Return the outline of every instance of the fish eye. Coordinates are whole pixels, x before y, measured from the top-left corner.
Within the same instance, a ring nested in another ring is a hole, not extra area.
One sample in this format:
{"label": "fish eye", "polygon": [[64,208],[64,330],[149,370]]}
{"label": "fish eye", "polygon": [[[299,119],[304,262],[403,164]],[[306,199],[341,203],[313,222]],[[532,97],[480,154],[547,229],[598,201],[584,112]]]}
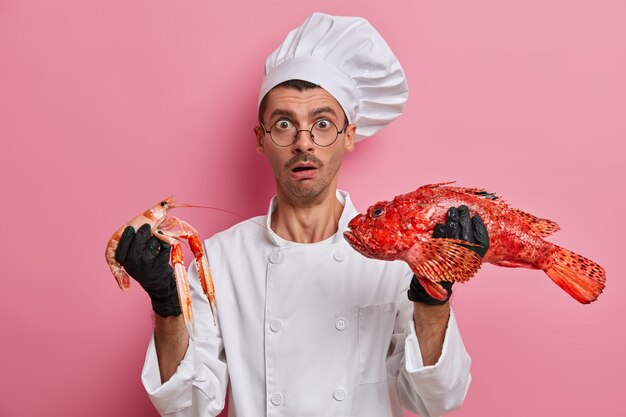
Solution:
{"label": "fish eye", "polygon": [[159,204],[163,207],[165,207],[167,205],[167,201],[164,201]]}
{"label": "fish eye", "polygon": [[384,208],[380,207],[376,207],[372,212],[372,216],[374,217],[378,217],[381,216],[384,212],[385,211]]}

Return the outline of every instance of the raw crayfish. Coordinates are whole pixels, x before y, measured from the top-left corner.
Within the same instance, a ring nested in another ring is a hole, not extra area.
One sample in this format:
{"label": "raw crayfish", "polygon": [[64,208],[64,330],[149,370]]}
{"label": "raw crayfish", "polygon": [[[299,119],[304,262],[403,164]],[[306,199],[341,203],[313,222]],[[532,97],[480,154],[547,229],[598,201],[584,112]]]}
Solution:
{"label": "raw crayfish", "polygon": [[214,299],[214,289],[209,266],[200,241],[198,232],[192,226],[176,217],[167,217],[167,213],[171,209],[179,207],[201,207],[177,203],[170,197],[161,201],[123,225],[112,235],[106,247],[105,256],[110,269],[120,288],[125,291],[130,287],[131,283],[130,277],[119,263],[115,260],[115,252],[124,229],[128,226],[132,226],[136,230],[142,225],[146,223],[150,224],[153,236],[171,245],[171,256],[170,261],[174,269],[177,289],[182,313],[189,336],[193,339],[194,335],[194,321],[191,304],[190,290],[181,246],[179,241],[187,240],[190,248],[194,255],[200,281],[203,291],[210,303],[214,325],[216,321],[216,313]]}

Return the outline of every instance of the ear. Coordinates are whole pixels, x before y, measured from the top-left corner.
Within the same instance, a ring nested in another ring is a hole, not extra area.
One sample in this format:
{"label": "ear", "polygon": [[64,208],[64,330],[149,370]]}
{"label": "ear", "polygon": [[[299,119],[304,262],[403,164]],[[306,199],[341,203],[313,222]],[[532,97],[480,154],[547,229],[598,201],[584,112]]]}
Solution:
{"label": "ear", "polygon": [[356,130],[356,126],[355,124],[351,124],[346,127],[345,132],[344,148],[346,152],[350,152],[354,149],[355,141]]}
{"label": "ear", "polygon": [[254,132],[256,139],[256,151],[259,153],[265,153],[264,150],[264,140],[265,133],[262,128],[258,125],[254,127]]}

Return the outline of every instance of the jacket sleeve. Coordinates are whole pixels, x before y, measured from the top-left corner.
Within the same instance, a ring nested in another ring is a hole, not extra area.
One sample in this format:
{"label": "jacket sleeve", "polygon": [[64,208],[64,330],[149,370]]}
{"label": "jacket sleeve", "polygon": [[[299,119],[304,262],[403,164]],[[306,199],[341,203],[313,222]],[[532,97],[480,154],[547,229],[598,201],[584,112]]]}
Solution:
{"label": "jacket sleeve", "polygon": [[219,323],[216,327],[213,322],[209,304],[201,290],[194,262],[189,269],[188,279],[190,283],[192,298],[193,314],[195,318],[195,339],[189,341],[189,345],[186,353],[173,376],[162,385],[161,382],[154,340],[154,335],[152,335],[148,348],[142,373],[142,382],[153,404],[160,415],[175,417],[217,416],[223,409],[225,404],[226,389],[228,384],[228,373],[222,338]]}
{"label": "jacket sleeve", "polygon": [[407,293],[403,292],[400,302],[400,306],[390,348],[390,354],[387,359],[387,367],[390,389],[396,393],[396,399],[392,399],[392,403],[396,400],[400,402],[391,406],[404,408],[424,417],[440,416],[461,406],[467,393],[471,380],[470,369],[471,359],[464,346],[453,312],[451,311],[444,337],[444,341],[441,355],[436,364],[428,366],[423,365],[419,342],[416,336],[413,318],[413,303],[406,298]]}

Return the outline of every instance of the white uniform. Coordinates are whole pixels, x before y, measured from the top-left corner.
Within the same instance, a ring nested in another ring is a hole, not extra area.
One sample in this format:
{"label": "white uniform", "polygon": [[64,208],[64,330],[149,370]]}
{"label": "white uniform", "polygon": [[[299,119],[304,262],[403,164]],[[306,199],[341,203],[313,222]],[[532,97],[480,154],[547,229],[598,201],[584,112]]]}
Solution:
{"label": "white uniform", "polygon": [[258,416],[325,416],[402,417],[404,408],[424,416],[441,415],[461,405],[470,383],[470,358],[465,349],[453,315],[449,319],[441,358],[434,366],[423,366],[412,319],[413,305],[406,296],[412,273],[404,262],[385,262],[365,258],[348,245],[342,234],[350,220],[357,214],[347,193],[338,190],[337,197],[344,207],[337,234],[322,242],[311,244],[298,244],[282,240],[268,228],[276,199],[271,202],[268,215],[245,221],[204,241],[214,279],[219,324],[213,325],[208,303],[201,293],[194,267],[190,268],[196,329],[195,341],[190,341],[185,357],[170,380],[161,385],[153,337],[150,343],[142,375],[144,385],[154,405],[162,415],[181,416],[216,416],[223,408],[229,379],[229,416],[247,417]]}

